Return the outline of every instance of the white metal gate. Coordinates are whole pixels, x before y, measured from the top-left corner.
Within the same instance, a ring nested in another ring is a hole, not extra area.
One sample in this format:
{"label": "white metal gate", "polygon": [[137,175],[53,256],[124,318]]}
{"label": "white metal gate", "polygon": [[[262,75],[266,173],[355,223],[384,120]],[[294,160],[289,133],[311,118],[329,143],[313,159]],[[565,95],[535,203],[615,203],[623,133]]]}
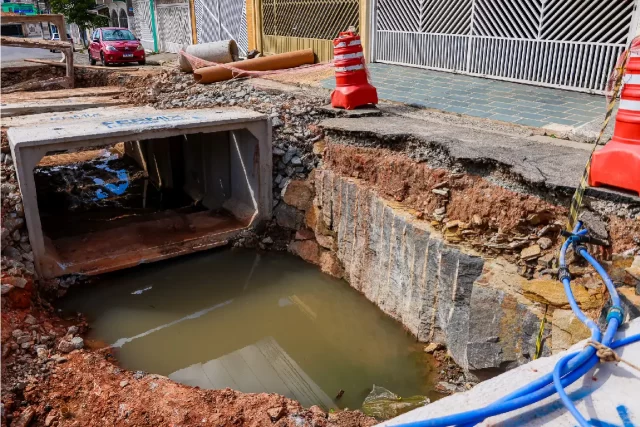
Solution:
{"label": "white metal gate", "polygon": [[150,9],[149,0],[133,0],[134,14],[134,18],[136,22],[136,28],[137,32],[136,34],[140,39],[145,49],[150,50],[154,50],[154,39],[152,30]]}
{"label": "white metal gate", "polygon": [[597,1],[593,0],[375,0],[373,53],[373,61],[414,66],[575,90],[602,93],[609,74],[632,32],[630,28],[635,0]]}
{"label": "white metal gate", "polygon": [[158,42],[160,51],[176,53],[188,45],[192,44],[192,39],[189,3],[175,3],[171,4],[156,4],[157,18]]}
{"label": "white metal gate", "polygon": [[194,4],[196,19],[196,32],[199,43],[233,39],[236,41],[239,50],[241,54],[246,55],[248,48],[247,21],[246,14],[246,4],[245,0],[195,0]]}

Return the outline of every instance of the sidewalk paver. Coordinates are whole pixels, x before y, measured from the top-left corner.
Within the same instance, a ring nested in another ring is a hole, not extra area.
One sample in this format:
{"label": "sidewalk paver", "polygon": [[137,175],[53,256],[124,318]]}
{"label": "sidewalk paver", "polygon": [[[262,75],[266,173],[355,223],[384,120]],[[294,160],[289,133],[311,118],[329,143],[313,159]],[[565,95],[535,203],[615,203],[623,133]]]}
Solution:
{"label": "sidewalk paver", "polygon": [[[547,127],[560,125],[573,128],[604,117],[606,99],[602,96],[482,78],[403,66],[374,63],[368,66],[372,81],[378,90],[379,98],[439,110],[537,127]],[[331,89],[335,88],[335,77],[322,81],[322,86]]]}

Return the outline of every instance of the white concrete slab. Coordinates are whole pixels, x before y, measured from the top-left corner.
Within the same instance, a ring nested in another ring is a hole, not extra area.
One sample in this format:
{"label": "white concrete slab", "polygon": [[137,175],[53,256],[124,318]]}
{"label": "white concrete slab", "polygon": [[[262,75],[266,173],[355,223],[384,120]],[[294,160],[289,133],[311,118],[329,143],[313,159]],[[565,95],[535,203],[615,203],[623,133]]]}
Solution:
{"label": "white concrete slab", "polygon": [[105,120],[114,117],[125,117],[130,114],[137,113],[144,113],[152,114],[158,111],[152,107],[133,107],[115,106],[111,107],[90,108],[78,111],[52,112],[9,117],[3,117],[0,121],[1,126],[8,128],[13,127],[30,126],[45,127],[71,121],[76,122],[82,120],[94,120],[101,119]]}
{"label": "white concrete slab", "polygon": [[297,400],[305,407],[316,405],[322,406],[326,410],[336,407],[333,401],[302,369],[286,352],[273,337],[266,337],[256,343],[204,363],[198,363],[179,370],[169,375],[172,380],[182,383],[207,389],[222,389],[227,387],[248,393],[276,393]]}
{"label": "white concrete slab", "polygon": [[[19,126],[9,127],[7,135],[16,167],[25,210],[25,215],[35,259],[36,270],[41,277],[54,277],[58,275],[74,273],[95,274],[129,266],[133,262],[149,262],[160,259],[161,253],[155,252],[150,256],[139,260],[130,258],[128,252],[101,256],[94,254],[91,259],[80,261],[81,255],[74,255],[74,260],[66,260],[66,255],[58,252],[64,247],[64,252],[79,252],[59,239],[47,248],[42,231],[33,171],[41,159],[49,152],[72,151],[79,148],[87,148],[123,142],[149,141],[152,145],[165,138],[179,137],[189,144],[196,140],[208,146],[228,143],[230,147],[228,167],[231,179],[231,195],[224,206],[242,223],[242,227],[225,228],[225,232],[239,233],[242,228],[254,226],[257,222],[271,217],[272,196],[271,191],[272,158],[271,141],[271,125],[267,116],[253,111],[237,108],[233,109],[169,110],[158,111],[145,107],[137,108],[107,109],[103,112],[87,113],[52,115],[38,124],[29,119],[15,120]],[[232,237],[228,233],[214,241],[207,241],[206,246],[196,242],[191,246],[204,249]],[[109,245],[113,233],[108,236],[95,236],[97,241]],[[103,265],[102,258],[117,260]],[[228,134],[226,138],[213,137],[214,134]]]}
{"label": "white concrete slab", "polygon": [[[622,362],[618,365],[607,363],[597,365],[582,378],[566,389],[585,418],[592,421],[594,425],[610,427],[616,426],[631,427],[640,425],[640,373]],[[468,392],[453,395],[407,413],[378,425],[389,426],[430,419],[483,407],[495,401],[530,382],[552,371],[558,360],[568,353],[581,350],[585,345],[585,341],[577,344],[567,351],[550,357],[542,358],[519,367],[478,385]],[[498,416],[492,417],[477,425],[510,427],[523,426],[561,426],[574,427],[577,423],[556,395],[529,407]],[[640,343],[635,343],[615,350],[621,357],[640,367]],[[629,323],[619,330],[617,339],[640,333],[640,317]]]}
{"label": "white concrete slab", "polygon": [[102,140],[104,144],[115,142],[121,142],[123,137],[131,141],[131,134],[138,134],[138,139],[146,139],[143,133],[148,132],[150,137],[159,138],[171,135],[162,133],[163,130],[169,130],[178,128],[185,133],[195,133],[206,127],[210,127],[214,122],[216,126],[222,126],[226,124],[241,123],[264,120],[266,116],[250,110],[240,109],[214,109],[192,110],[180,109],[159,111],[150,114],[148,109],[127,108],[123,110],[120,116],[115,111],[107,117],[94,117],[87,120],[73,120],[44,124],[33,129],[25,127],[8,129],[7,134],[11,147],[44,146],[79,141],[88,145],[91,141]]}

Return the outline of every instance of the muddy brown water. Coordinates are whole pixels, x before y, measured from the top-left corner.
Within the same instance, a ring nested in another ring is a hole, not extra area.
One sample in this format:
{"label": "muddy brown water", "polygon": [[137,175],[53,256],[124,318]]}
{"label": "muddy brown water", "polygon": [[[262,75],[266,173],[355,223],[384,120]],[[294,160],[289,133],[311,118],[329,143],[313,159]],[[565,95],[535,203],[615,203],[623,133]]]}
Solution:
{"label": "muddy brown water", "polygon": [[[358,409],[374,384],[384,387],[401,396],[426,395],[432,400],[442,397],[433,389],[435,375],[432,360],[406,331],[346,283],[323,274],[316,267],[288,254],[222,249],[115,273],[104,277],[96,284],[72,290],[59,306],[64,310],[82,312],[87,316],[92,328],[86,339],[110,343],[123,368],[168,376],[176,381],[204,388],[231,388],[246,392],[276,392],[298,400],[305,406],[319,405],[327,409],[334,407]],[[342,397],[336,400],[340,390],[344,390]]]}

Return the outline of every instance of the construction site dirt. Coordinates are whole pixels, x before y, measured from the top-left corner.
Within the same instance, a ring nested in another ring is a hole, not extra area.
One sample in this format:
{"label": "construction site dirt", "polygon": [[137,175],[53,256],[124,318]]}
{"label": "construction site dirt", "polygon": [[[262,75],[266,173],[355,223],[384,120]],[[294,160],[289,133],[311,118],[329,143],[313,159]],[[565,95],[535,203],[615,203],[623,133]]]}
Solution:
{"label": "construction site dirt", "polygon": [[[556,141],[546,141],[533,148],[547,154],[526,164],[533,166],[523,169],[510,158],[490,154],[462,159],[438,138],[418,141],[408,130],[406,135],[365,134],[356,126],[353,133],[325,120],[345,115],[327,108],[329,91],[296,83],[301,77],[239,80],[201,86],[172,67],[132,70],[76,69],[75,78],[77,88],[119,87],[120,92],[100,95],[125,105],[104,108],[144,106],[160,109],[202,109],[240,107],[266,115],[272,127],[272,216],[254,228],[224,239],[208,240],[219,233],[246,228],[247,223],[225,214],[213,217],[199,205],[182,200],[169,206],[145,206],[146,224],[140,228],[137,214],[129,216],[127,196],[153,201],[153,192],[145,193],[145,175],[131,165],[108,165],[112,169],[127,168],[130,187],[125,197],[108,197],[111,210],[89,198],[78,198],[72,215],[67,204],[79,194],[70,191],[84,186],[86,193],[97,194],[96,181],[118,184],[111,174],[105,174],[99,157],[115,147],[90,148],[44,157],[35,171],[40,209],[47,210],[42,227],[55,237],[59,257],[53,264],[69,264],[68,254],[78,266],[76,274],[38,280],[15,165],[5,132],[12,121],[3,117],[1,154],[2,202],[2,424],[10,426],[195,425],[238,426],[370,426],[378,422],[354,408],[327,413],[318,407],[304,408],[300,403],[280,395],[243,393],[229,389],[208,390],[182,385],[155,373],[132,372],[118,366],[117,356],[106,346],[83,339],[90,326],[81,314],[64,318],[55,303],[72,286],[90,287],[100,276],[86,276],[134,266],[142,259],[157,261],[180,254],[226,244],[266,251],[286,249],[334,276],[350,280],[344,268],[351,246],[340,246],[348,233],[327,210],[348,208],[349,190],[336,182],[343,179],[389,203],[392,208],[412,216],[448,248],[485,262],[478,284],[505,293],[535,321],[535,335],[543,316],[550,316],[542,345],[547,355],[561,346],[552,333],[553,315],[567,309],[541,283],[556,282],[560,230],[565,227],[568,203],[581,172],[585,148],[575,149],[577,160],[566,168],[568,185],[550,176],[542,163],[552,161]],[[621,288],[631,316],[638,316],[640,272],[634,266],[640,250],[640,201],[628,195],[612,196],[588,192],[584,209],[596,217],[588,224],[612,244],[597,252]],[[523,348],[513,348],[512,365],[500,362],[474,374],[443,347],[442,331],[435,327],[432,342],[416,337],[436,356],[441,391],[446,394],[465,390],[484,377],[532,359],[530,339]],[[590,267],[572,258],[570,268],[584,297],[580,302],[592,319],[603,315],[605,287]],[[344,194],[331,193],[332,208],[318,205],[316,173],[327,170]],[[508,126],[486,120],[479,129],[468,124],[479,142],[507,133]],[[10,76],[11,84],[39,77],[44,69],[57,74],[61,68],[37,66]],[[514,139],[540,136],[541,131],[519,126],[513,130]],[[382,103],[383,122],[406,117],[386,112],[394,105]],[[389,240],[401,245],[405,238],[395,227]],[[103,234],[116,225],[122,230],[119,240]],[[109,263],[94,262],[98,254],[108,254]],[[135,260],[125,253],[133,247],[140,252]],[[513,276],[491,271],[496,264]],[[449,114],[429,111],[446,122]],[[78,89],[68,95],[89,96]],[[103,227],[87,235],[96,222]],[[84,109],[68,112],[69,116],[82,114]],[[503,321],[501,329],[517,328]],[[353,241],[361,237],[354,226]],[[456,126],[465,120],[455,116]],[[411,326],[399,321],[410,332]]]}

